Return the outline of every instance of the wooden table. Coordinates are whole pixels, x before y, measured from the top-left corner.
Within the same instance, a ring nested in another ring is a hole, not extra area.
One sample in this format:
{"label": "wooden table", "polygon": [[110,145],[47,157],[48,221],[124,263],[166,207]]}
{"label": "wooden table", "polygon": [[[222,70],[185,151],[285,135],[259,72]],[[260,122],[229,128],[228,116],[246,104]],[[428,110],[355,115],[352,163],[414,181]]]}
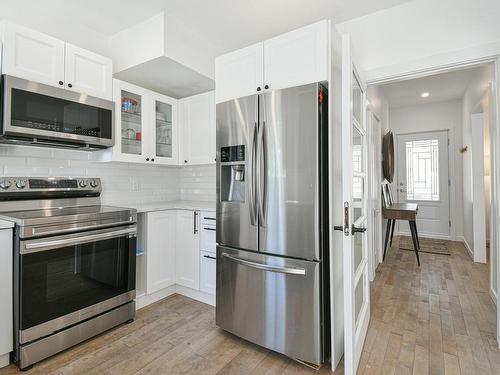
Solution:
{"label": "wooden table", "polygon": [[385,239],[383,258],[384,261],[388,243],[389,241],[389,248],[392,244],[392,242],[396,220],[405,220],[409,222],[410,229],[415,252],[418,264],[420,267],[419,254],[420,245],[419,241],[416,223],[416,218],[418,211],[418,204],[412,203],[394,203],[383,209],[383,218],[388,220]]}

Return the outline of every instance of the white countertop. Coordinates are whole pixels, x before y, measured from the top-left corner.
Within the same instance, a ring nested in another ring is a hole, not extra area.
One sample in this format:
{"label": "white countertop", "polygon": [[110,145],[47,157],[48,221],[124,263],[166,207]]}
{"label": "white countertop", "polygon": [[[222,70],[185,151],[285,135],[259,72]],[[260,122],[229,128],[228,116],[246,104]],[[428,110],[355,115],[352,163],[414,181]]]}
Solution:
{"label": "white countertop", "polygon": [[0,220],[0,229],[4,229],[13,228],[15,224],[14,222],[4,220]]}
{"label": "white countertop", "polygon": [[176,201],[165,201],[146,203],[131,203],[117,204],[116,206],[131,208],[136,209],[138,213],[143,213],[148,212],[168,210],[177,209],[196,210],[205,211],[216,211],[216,202],[206,201],[174,200]]}

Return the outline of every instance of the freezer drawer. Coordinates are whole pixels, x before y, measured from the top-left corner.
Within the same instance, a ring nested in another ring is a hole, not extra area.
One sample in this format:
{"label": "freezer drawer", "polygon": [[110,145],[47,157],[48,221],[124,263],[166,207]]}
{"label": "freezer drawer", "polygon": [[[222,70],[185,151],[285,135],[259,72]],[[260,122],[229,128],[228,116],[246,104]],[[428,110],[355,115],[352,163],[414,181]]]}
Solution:
{"label": "freezer drawer", "polygon": [[319,365],[323,360],[322,350],[320,281],[320,263],[270,256],[217,246],[217,255],[216,325],[247,340],[290,357]]}

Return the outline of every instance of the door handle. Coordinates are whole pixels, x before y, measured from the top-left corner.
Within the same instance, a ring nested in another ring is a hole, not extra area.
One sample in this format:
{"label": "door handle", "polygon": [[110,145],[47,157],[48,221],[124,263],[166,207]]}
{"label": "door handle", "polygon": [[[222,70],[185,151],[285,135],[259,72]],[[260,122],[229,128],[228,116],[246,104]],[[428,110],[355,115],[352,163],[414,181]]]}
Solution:
{"label": "door handle", "polygon": [[[258,172],[259,179],[257,184],[258,188],[259,213],[260,225],[265,228],[266,224],[266,211],[267,189],[267,160],[266,149],[265,126],[266,124],[264,120],[259,128],[258,156],[259,160],[259,174]],[[260,178],[262,178],[262,187]]]}
{"label": "door handle", "polygon": [[343,231],[343,226],[339,225],[335,225],[333,228],[335,229],[333,230],[339,231]]}
{"label": "door handle", "polygon": [[256,147],[257,139],[257,123],[255,122],[253,127],[251,148],[250,155],[251,160],[250,161],[250,187],[249,191],[250,199],[250,215],[251,225],[256,226],[257,217],[256,219],[258,207],[257,209],[256,188],[256,159],[257,145]]}
{"label": "door handle", "polygon": [[354,223],[351,228],[351,234],[360,233],[365,233],[367,229],[368,228],[361,228],[354,226]]}
{"label": "door handle", "polygon": [[302,268],[290,267],[283,267],[264,264],[256,262],[249,261],[236,257],[230,255],[226,253],[222,253],[222,256],[231,260],[235,262],[249,267],[267,271],[282,273],[289,274],[302,275],[306,275],[306,270]]}

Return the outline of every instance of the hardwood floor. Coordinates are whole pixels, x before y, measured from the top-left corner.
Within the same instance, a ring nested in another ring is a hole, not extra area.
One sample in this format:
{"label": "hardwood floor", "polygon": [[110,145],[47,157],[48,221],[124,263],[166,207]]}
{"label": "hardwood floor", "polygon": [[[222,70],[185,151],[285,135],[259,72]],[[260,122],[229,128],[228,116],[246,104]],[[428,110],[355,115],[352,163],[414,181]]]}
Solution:
{"label": "hardwood floor", "polygon": [[[500,354],[495,339],[495,307],[488,294],[488,266],[472,263],[461,243],[453,243],[451,256],[421,254],[421,268],[417,267],[413,252],[397,251],[399,239],[395,238],[393,248],[389,251],[385,262],[379,266],[376,278],[371,288],[372,316],[358,374],[500,374]],[[301,374],[331,374],[326,366],[317,372],[280,355],[258,347],[226,333],[215,326],[213,307],[179,295],[174,295],[139,311],[133,323],[119,327],[35,365],[27,374],[121,374]],[[13,365],[0,370],[1,375],[19,373]],[[335,374],[344,373],[341,367]]]}
{"label": "hardwood floor", "polygon": [[371,320],[358,372],[364,374],[500,374],[500,351],[495,340],[496,326],[496,308],[489,295],[489,270],[487,265],[472,262],[462,243],[450,242],[451,256],[420,253],[421,267],[418,269],[414,253],[398,249],[399,245],[399,238],[395,237],[393,246],[388,253],[385,262],[378,266],[376,277],[371,287]]}

